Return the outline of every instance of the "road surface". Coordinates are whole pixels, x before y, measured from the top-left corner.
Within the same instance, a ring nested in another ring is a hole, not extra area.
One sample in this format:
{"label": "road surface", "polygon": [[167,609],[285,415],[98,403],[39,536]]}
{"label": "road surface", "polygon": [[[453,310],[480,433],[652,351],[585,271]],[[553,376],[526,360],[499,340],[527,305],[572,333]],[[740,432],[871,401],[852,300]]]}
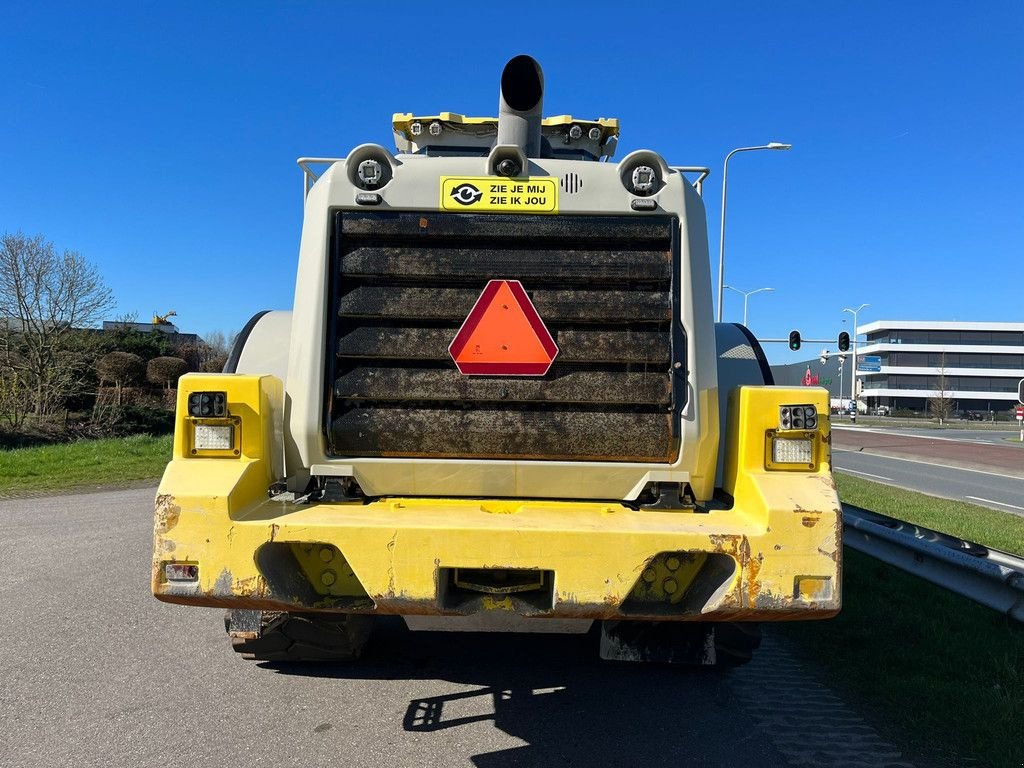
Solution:
{"label": "road surface", "polygon": [[1024,515],[1024,479],[1009,477],[996,473],[955,468],[951,466],[843,450],[833,449],[833,469],[877,482],[940,497],[965,501],[1009,513]]}
{"label": "road surface", "polygon": [[834,425],[832,438],[834,469],[882,483],[941,497],[960,500],[1024,516],[1024,448],[1001,439],[1006,433],[987,434],[981,431],[948,430],[938,435],[921,430],[866,428]]}
{"label": "road surface", "polygon": [[[1024,445],[1019,442],[1019,431],[1016,426],[997,429],[967,429],[955,428],[945,429],[921,427],[887,427],[882,425],[864,427],[858,426],[854,428],[900,435],[947,441],[1014,447],[1024,451]],[[839,429],[851,429],[849,423],[835,421],[833,427]]]}
{"label": "road surface", "polygon": [[907,766],[909,761],[865,722],[860,713],[815,679],[795,653],[770,631],[756,661],[730,674],[654,666],[601,664],[590,636],[486,636],[411,633],[395,622],[381,626],[364,660],[354,665],[306,668],[247,663],[229,652],[219,611],[164,605],[149,595],[152,488],[0,502],[0,561],[5,565],[0,587],[0,660],[5,672],[0,706],[0,765],[37,767],[281,766],[635,766],[664,764],[694,766]]}

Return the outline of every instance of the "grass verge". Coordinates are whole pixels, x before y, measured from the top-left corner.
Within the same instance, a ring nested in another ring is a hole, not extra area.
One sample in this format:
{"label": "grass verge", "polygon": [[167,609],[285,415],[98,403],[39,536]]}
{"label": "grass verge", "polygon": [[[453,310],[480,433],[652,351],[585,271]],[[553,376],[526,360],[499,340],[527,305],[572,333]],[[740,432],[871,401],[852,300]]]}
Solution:
{"label": "grass verge", "polygon": [[817,675],[835,689],[847,691],[861,710],[872,712],[876,726],[896,744],[906,743],[926,754],[941,755],[936,764],[1019,767],[1024,759],[1024,630],[1002,615],[848,548],[844,555],[844,611],[832,621],[782,624],[777,629],[811,660]]}
{"label": "grass verge", "polygon": [[116,484],[121,482],[159,477],[171,456],[172,436],[135,435],[128,437],[78,441],[70,443],[0,451],[0,494],[17,494],[27,492],[63,490],[83,486]]}
{"label": "grass verge", "polygon": [[982,545],[1024,556],[1024,517],[959,501],[934,497],[869,481],[836,471],[835,478],[841,500],[850,504],[962,538]]}
{"label": "grass verge", "polygon": [[[866,710],[874,713],[877,727],[897,743],[910,743],[924,754],[941,755],[935,762],[953,765],[1020,766],[1024,761],[1024,628],[993,611],[855,551],[844,550],[843,612],[832,621],[781,625],[777,629],[810,659],[820,677],[836,689],[844,690]],[[1024,553],[1024,518],[956,501],[936,498],[837,473],[836,480],[842,501],[1009,552]]]}

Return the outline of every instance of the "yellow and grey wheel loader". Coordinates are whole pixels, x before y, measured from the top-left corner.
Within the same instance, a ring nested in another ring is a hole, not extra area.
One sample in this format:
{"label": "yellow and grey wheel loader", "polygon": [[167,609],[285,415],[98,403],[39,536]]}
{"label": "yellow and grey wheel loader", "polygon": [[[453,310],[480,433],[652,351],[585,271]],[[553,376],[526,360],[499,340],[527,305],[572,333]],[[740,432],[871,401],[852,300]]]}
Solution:
{"label": "yellow and grey wheel loader", "polygon": [[831,473],[828,399],[825,389],[775,387],[760,344],[740,325],[714,323],[702,183],[707,169],[673,166],[654,151],[638,150],[613,163],[619,121],[542,116],[543,74],[535,59],[517,55],[502,72],[498,117],[394,115],[396,151],[365,143],[342,158],[303,158],[306,194],[293,309],[258,313],[242,330],[223,374],[187,374],[179,382],[174,449],[156,498],[152,590],[161,601],[227,609],[227,629],[237,652],[264,660],[338,660],[359,656],[377,616],[400,616],[414,630],[595,632],[602,657],[726,665],[746,661],[758,641],[757,622],[831,617],[840,609],[841,513]]}

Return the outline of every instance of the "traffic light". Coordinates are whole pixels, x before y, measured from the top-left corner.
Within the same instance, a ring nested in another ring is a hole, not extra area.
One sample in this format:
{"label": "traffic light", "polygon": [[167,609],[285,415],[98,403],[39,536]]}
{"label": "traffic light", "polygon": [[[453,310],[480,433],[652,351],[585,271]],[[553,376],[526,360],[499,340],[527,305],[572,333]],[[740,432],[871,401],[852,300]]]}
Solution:
{"label": "traffic light", "polygon": [[848,351],[850,348],[850,337],[849,333],[845,332],[841,332],[838,337],[838,347],[839,351],[844,352]]}
{"label": "traffic light", "polygon": [[823,349],[820,356],[819,360],[822,365],[826,364],[829,358],[829,352],[827,349]]}
{"label": "traffic light", "polygon": [[801,336],[799,331],[794,330],[789,333],[789,346],[790,350],[795,351],[799,350],[801,346]]}

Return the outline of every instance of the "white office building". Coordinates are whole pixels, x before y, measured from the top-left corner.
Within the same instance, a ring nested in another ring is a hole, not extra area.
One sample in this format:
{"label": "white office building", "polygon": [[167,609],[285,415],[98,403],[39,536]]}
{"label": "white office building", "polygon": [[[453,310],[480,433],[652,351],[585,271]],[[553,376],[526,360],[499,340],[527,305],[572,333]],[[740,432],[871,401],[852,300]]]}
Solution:
{"label": "white office building", "polygon": [[876,321],[857,327],[858,333],[866,336],[866,341],[858,344],[860,399],[871,409],[882,404],[894,409],[926,410],[928,399],[938,396],[941,378],[946,396],[955,400],[955,411],[993,413],[1003,416],[1017,403],[1018,383],[1024,376],[1024,322],[956,322]]}

